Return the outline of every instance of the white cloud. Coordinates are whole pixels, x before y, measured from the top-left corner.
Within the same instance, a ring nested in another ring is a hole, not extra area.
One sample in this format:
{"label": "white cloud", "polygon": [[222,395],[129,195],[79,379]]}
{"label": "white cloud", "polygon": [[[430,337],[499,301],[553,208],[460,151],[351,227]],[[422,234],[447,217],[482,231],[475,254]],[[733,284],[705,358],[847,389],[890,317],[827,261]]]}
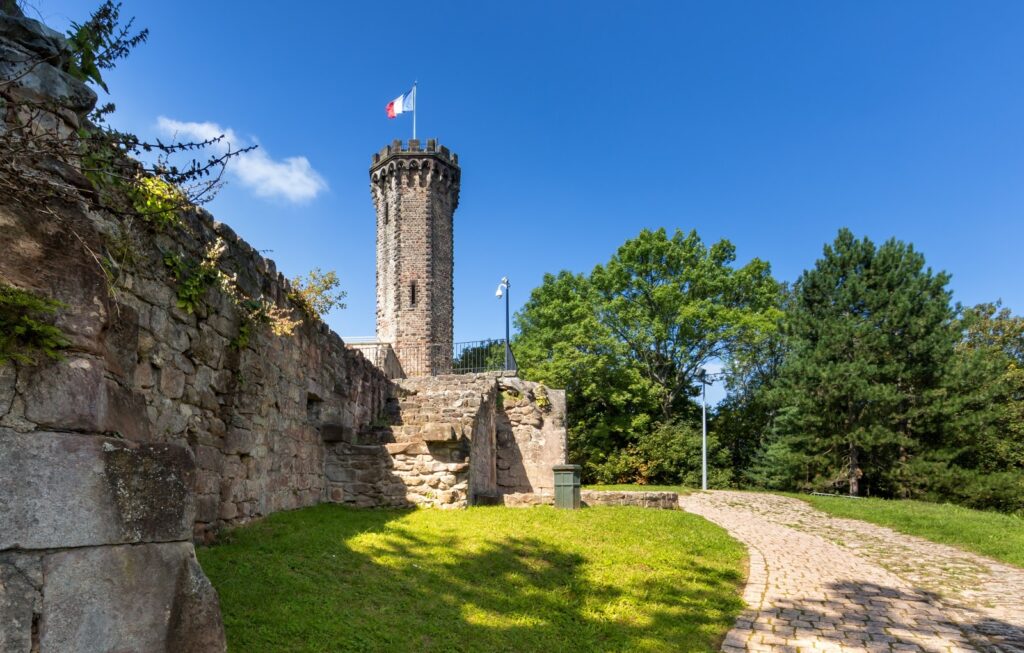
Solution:
{"label": "white cloud", "polygon": [[[256,149],[237,156],[228,165],[228,171],[239,179],[242,184],[250,189],[259,197],[280,197],[295,203],[301,203],[314,198],[322,191],[327,189],[326,181],[315,171],[305,156],[291,157],[275,161],[261,145]],[[241,138],[232,130],[211,122],[182,122],[160,116],[156,125],[163,133],[185,139],[208,140],[224,134],[224,139],[212,147],[225,151],[229,148],[237,150],[252,144]]]}

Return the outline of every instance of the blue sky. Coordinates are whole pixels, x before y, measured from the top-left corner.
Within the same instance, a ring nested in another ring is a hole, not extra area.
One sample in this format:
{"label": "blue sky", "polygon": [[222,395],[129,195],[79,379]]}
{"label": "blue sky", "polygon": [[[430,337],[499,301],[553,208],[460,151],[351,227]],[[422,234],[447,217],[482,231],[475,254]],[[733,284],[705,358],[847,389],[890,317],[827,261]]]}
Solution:
{"label": "blue sky", "polygon": [[[126,2],[122,12],[151,30],[150,40],[106,77],[118,110],[114,123],[147,137],[159,135],[158,119],[216,124],[246,143],[259,142],[262,152],[208,208],[293,276],[316,266],[337,270],[348,293],[348,307],[327,320],[342,335],[372,335],[374,328],[374,220],[366,175],[371,153],[412,131],[408,117],[386,120],[384,105],[419,80],[419,136],[437,138],[460,155],[463,168],[462,203],[456,215],[456,340],[498,337],[503,334],[503,303],[493,297],[498,279],[510,276],[514,310],[549,270],[588,271],[643,227],[696,229],[707,242],[726,237],[736,244],[740,262],[756,256],[770,261],[777,278],[795,280],[843,226],[879,241],[892,236],[914,243],[933,267],[951,272],[956,300],[967,303],[1001,299],[1018,314],[1024,309],[1020,256],[1024,233],[1024,7],[1022,2],[528,2],[324,2],[318,3]],[[26,11],[59,29],[86,17],[96,2],[33,0]]]}

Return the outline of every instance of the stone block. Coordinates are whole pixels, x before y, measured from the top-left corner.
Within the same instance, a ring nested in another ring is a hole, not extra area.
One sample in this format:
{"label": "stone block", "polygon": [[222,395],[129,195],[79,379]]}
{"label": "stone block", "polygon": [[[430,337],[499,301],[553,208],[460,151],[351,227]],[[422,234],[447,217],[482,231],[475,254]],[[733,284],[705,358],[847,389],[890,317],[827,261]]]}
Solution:
{"label": "stone block", "polygon": [[229,454],[249,454],[253,449],[256,443],[256,438],[252,431],[235,428],[230,428],[227,432],[224,439],[223,452]]}
{"label": "stone block", "polygon": [[15,395],[16,369],[12,363],[2,363],[0,366],[0,416],[7,414],[11,407]]}
{"label": "stone block", "polygon": [[215,447],[203,445],[197,445],[195,448],[195,456],[196,466],[200,469],[215,472],[222,472],[225,468],[225,458],[221,451]]}
{"label": "stone block", "polygon": [[40,554],[0,553],[0,634],[0,651],[28,652],[33,650],[33,628],[38,629],[38,622],[42,607],[42,590],[43,578]]}
{"label": "stone block", "polygon": [[177,399],[181,398],[184,392],[185,384],[185,373],[170,364],[161,369],[159,377],[159,391],[166,397],[170,399]]}
{"label": "stone block", "polygon": [[92,547],[62,551],[48,556],[43,561],[45,599],[40,624],[40,650],[67,653],[90,653],[98,651],[135,651],[144,652],[183,651],[223,651],[226,647],[216,593],[200,569],[191,543],[175,542],[134,546]]}
{"label": "stone block", "polygon": [[107,371],[119,378],[125,383],[129,383],[138,361],[137,356],[139,341],[139,313],[130,306],[115,303],[111,309],[111,317],[103,334],[103,350]]}
{"label": "stone block", "polygon": [[196,513],[195,517],[197,521],[207,523],[216,521],[219,515],[220,505],[219,495],[215,494],[199,495],[196,499]]}
{"label": "stone block", "polygon": [[321,425],[321,436],[324,442],[336,442],[355,443],[357,436],[355,429],[348,425],[340,423],[331,423]]}
{"label": "stone block", "polygon": [[221,519],[230,520],[236,517],[238,514],[237,506],[232,501],[226,501],[221,503],[220,507],[219,516]]}
{"label": "stone block", "polygon": [[102,362],[92,358],[70,358],[64,361],[39,367],[20,382],[20,391],[25,403],[25,418],[43,428],[55,428],[66,430],[101,432],[102,417],[106,410],[106,387]]}
{"label": "stone block", "polygon": [[328,480],[332,482],[347,482],[355,480],[355,470],[336,464],[327,464],[325,467],[325,474]]}
{"label": "stone block", "polygon": [[145,442],[151,440],[151,427],[147,412],[145,398],[140,394],[108,379],[105,384],[105,409],[100,417],[100,430],[104,433],[118,434],[125,438],[135,441]]}
{"label": "stone block", "polygon": [[404,443],[388,443],[384,445],[389,454],[393,456],[402,454],[407,455],[412,455],[429,454],[429,450],[424,442],[406,442]]}
{"label": "stone block", "polygon": [[0,548],[39,549],[121,543],[185,540],[191,536],[194,509],[190,495],[194,482],[194,465],[191,453],[186,447],[167,444],[140,445],[110,438],[40,432],[20,434],[0,428],[0,478],[19,480],[15,483],[0,483]]}
{"label": "stone block", "polygon": [[451,441],[457,439],[457,434],[451,424],[432,422],[427,422],[420,429],[420,435],[422,440],[426,442],[434,442]]}

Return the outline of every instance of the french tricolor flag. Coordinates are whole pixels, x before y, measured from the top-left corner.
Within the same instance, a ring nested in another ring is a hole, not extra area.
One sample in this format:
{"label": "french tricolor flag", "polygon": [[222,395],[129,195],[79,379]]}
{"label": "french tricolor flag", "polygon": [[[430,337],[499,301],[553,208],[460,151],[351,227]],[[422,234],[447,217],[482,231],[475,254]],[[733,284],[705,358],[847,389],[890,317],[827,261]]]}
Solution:
{"label": "french tricolor flag", "polygon": [[387,115],[389,119],[394,118],[398,115],[415,109],[415,98],[416,92],[415,86],[409,92],[400,96],[387,104],[386,109]]}

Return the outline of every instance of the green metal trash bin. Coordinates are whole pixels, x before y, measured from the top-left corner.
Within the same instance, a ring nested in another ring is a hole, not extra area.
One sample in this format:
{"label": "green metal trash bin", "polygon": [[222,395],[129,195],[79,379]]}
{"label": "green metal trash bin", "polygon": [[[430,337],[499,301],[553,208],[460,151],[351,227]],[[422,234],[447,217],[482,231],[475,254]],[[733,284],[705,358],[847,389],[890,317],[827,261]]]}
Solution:
{"label": "green metal trash bin", "polygon": [[581,483],[581,465],[553,465],[555,497],[555,507],[566,509],[579,509],[581,505],[580,487]]}

